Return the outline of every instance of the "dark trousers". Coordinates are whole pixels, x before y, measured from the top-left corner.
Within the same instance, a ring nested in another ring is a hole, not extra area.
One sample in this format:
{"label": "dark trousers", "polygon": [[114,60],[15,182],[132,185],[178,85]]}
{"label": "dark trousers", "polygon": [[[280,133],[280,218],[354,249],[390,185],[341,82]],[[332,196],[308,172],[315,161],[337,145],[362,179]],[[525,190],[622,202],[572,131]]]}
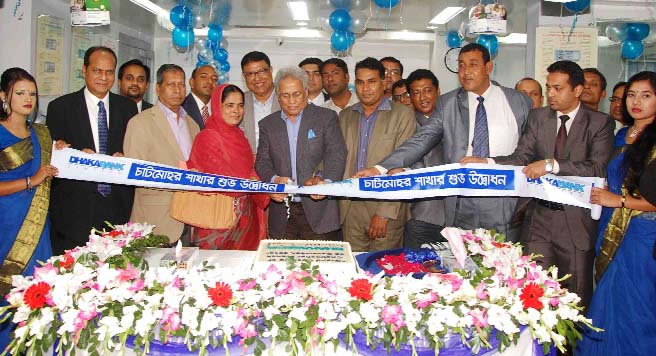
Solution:
{"label": "dark trousers", "polygon": [[337,231],[334,231],[322,234],[318,234],[313,231],[305,215],[303,207],[301,202],[290,202],[290,215],[288,219],[284,236],[274,236],[270,235],[269,237],[273,239],[300,240],[325,240],[338,241],[338,235]]}
{"label": "dark trousers", "polygon": [[446,239],[441,234],[442,226],[432,224],[418,220],[412,219],[407,221],[404,227],[404,248],[419,249],[423,244],[441,242],[446,242]]}

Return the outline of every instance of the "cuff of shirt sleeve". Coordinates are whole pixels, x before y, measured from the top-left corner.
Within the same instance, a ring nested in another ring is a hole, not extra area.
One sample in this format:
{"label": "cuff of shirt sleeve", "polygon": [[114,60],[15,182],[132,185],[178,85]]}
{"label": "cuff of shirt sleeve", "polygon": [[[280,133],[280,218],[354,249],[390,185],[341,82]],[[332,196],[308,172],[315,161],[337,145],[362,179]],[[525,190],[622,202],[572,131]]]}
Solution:
{"label": "cuff of shirt sleeve", "polygon": [[275,183],[275,180],[279,177],[278,175],[274,175],[271,179],[270,181],[271,183]]}
{"label": "cuff of shirt sleeve", "polygon": [[559,172],[559,167],[558,160],[557,162],[554,158],[553,163],[553,167],[552,174],[558,174]]}
{"label": "cuff of shirt sleeve", "polygon": [[381,173],[379,174],[387,174],[388,170],[385,168],[379,165],[375,165],[374,167]]}
{"label": "cuff of shirt sleeve", "polygon": [[487,162],[487,164],[496,164],[496,163],[493,158],[486,158]]}

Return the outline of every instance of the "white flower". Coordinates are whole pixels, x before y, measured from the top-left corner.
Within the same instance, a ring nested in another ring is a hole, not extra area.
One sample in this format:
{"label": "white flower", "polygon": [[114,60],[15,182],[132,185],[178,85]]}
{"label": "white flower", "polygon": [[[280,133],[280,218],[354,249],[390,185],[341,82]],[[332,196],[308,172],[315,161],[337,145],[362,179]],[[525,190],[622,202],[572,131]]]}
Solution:
{"label": "white flower", "polygon": [[154,315],[152,310],[148,308],[144,308],[140,319],[138,319],[135,325],[135,332],[142,337],[147,335],[151,330],[153,326],[157,320]]}
{"label": "white flower", "polygon": [[334,304],[327,302],[323,302],[318,304],[319,309],[318,312],[318,316],[323,319],[328,320],[332,320],[336,319],[338,315],[335,309],[335,308]]}
{"label": "white flower", "polygon": [[40,311],[40,317],[31,320],[29,324],[30,328],[30,335],[34,336],[38,339],[42,338],[47,329],[49,329],[51,324],[54,319],[54,314],[51,308],[42,308]]}
{"label": "white flower", "polygon": [[301,322],[306,320],[306,315],[308,308],[306,307],[298,307],[293,309],[292,309],[290,313],[289,314],[289,319],[293,318]]}
{"label": "white flower", "polygon": [[348,324],[346,321],[340,320],[333,320],[331,321],[325,321],[325,325],[323,337],[325,341],[326,340],[337,339],[340,333],[345,330]]}
{"label": "white flower", "polygon": [[363,318],[368,324],[372,324],[375,323],[380,320],[380,310],[374,307],[372,304],[368,303],[362,303],[360,306],[360,316],[361,314]]}
{"label": "white flower", "polygon": [[349,324],[357,324],[361,322],[362,320],[361,316],[357,313],[353,311],[350,311],[346,316],[346,322]]}
{"label": "white flower", "polygon": [[535,335],[538,341],[541,343],[547,342],[551,340],[549,331],[543,326],[541,325],[537,325],[534,329]]}
{"label": "white flower", "polygon": [[189,305],[185,305],[182,307],[181,320],[182,324],[187,325],[190,329],[194,330],[198,329],[198,324],[199,308]]}
{"label": "white flower", "polygon": [[557,314],[553,311],[552,311],[547,308],[543,308],[542,313],[541,319],[545,326],[549,329],[553,329],[556,325],[558,321],[557,316]]}

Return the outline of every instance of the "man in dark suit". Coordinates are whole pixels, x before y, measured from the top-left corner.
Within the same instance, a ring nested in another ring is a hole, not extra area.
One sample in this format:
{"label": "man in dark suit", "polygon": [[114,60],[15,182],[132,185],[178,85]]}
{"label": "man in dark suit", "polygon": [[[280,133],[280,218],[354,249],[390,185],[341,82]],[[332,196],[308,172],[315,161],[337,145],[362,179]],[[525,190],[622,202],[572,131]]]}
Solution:
{"label": "man in dark suit", "polygon": [[[122,157],[124,136],[128,120],[138,113],[136,104],[130,99],[109,92],[115,80],[116,56],[109,47],[90,47],[85,54],[82,72],[86,85],[82,90],[62,96],[51,102],[48,107],[46,122],[54,140],[64,140],[74,148],[89,153],[98,153]],[[61,254],[67,249],[86,244],[91,228],[101,229],[106,228],[105,220],[114,224],[126,223],[129,219],[133,201],[134,189],[126,186],[60,179],[54,179],[51,190],[50,215],[52,226],[51,237],[54,254]]]}
{"label": "man in dark suit", "polygon": [[218,75],[214,67],[210,65],[206,65],[193,69],[189,82],[191,91],[186,97],[182,105],[187,114],[197,123],[201,130],[204,128],[205,123],[212,113],[210,102],[211,95],[218,82]]}
{"label": "man in dark suit", "polygon": [[[569,61],[558,61],[548,67],[547,88],[548,107],[533,110],[529,116],[527,127],[522,135],[515,151],[509,156],[494,157],[490,160],[500,164],[527,165],[524,171],[527,177],[535,179],[549,173],[566,176],[605,177],[606,167],[614,146],[613,120],[606,115],[588,108],[579,99],[583,90],[584,80],[583,70],[576,63]],[[529,203],[520,239],[527,254],[534,253],[542,255],[537,261],[545,268],[556,264],[560,275],[571,274],[571,278],[564,281],[563,285],[580,296],[582,305],[587,306],[592,294],[592,272],[597,224],[592,218],[588,209],[534,199]],[[490,161],[484,158],[466,157],[462,163],[484,163]]]}
{"label": "man in dark suit", "polygon": [[152,107],[154,105],[142,99],[149,87],[150,77],[150,68],[137,59],[133,59],[124,63],[119,67],[118,74],[118,87],[121,95],[130,98],[137,104],[138,112],[141,112]]}
{"label": "man in dark suit", "polygon": [[[291,182],[301,185],[314,185],[329,181],[342,180],[346,158],[346,147],[338,123],[338,118],[334,111],[309,104],[307,100],[308,90],[307,74],[297,66],[280,69],[276,77],[275,87],[282,109],[267,116],[259,122],[259,142],[255,165],[256,171],[262,180],[283,184]],[[279,239],[318,239],[337,240],[337,231],[340,227],[337,202],[329,198],[293,196],[289,199],[286,194],[271,194],[272,202],[269,207],[269,237]]]}
{"label": "man in dark suit", "polygon": [[[462,158],[476,152],[487,152],[485,156],[509,155],[513,152],[533,104],[527,96],[513,89],[503,87],[490,80],[494,65],[486,48],[473,42],[463,47],[459,56],[459,80],[462,87],[440,96],[435,114],[428,123],[420,127],[416,134],[374,167],[368,168],[357,173],[356,177],[370,176],[386,173],[390,169],[409,166],[417,162],[438,144],[443,143],[444,163],[457,163]],[[444,198],[446,226],[456,226],[467,229],[483,228],[490,229],[506,234],[509,230],[517,199],[513,197],[465,197],[453,196]]]}

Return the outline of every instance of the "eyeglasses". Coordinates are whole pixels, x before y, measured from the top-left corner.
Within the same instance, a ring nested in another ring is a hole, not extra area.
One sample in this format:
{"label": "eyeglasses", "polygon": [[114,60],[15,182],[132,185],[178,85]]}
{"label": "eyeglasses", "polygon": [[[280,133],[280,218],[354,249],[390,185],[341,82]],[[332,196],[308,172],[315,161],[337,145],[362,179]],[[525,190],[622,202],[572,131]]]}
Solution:
{"label": "eyeglasses", "polygon": [[401,74],[400,70],[396,69],[385,69],[385,75],[399,75]]}
{"label": "eyeglasses", "polygon": [[261,76],[270,71],[270,68],[265,68],[252,72],[244,72],[243,74],[247,79],[251,79],[256,77],[257,76]]}
{"label": "eyeglasses", "polygon": [[393,100],[398,102],[405,98],[410,98],[411,94],[409,92],[405,92],[397,95],[393,95]]}
{"label": "eyeglasses", "polygon": [[623,100],[622,99],[621,97],[613,96],[609,98],[609,100],[612,104],[613,103]]}

